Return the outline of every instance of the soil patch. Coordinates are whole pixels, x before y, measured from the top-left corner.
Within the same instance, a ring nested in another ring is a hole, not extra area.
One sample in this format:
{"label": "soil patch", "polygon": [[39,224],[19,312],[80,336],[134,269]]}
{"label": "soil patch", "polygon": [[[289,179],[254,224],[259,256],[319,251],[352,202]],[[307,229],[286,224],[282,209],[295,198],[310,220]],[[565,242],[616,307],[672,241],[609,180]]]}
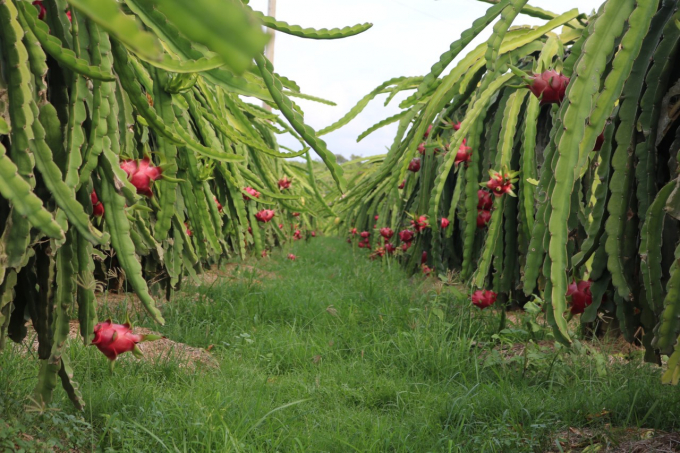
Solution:
{"label": "soil patch", "polygon": [[[171,360],[176,361],[181,368],[196,369],[198,365],[213,368],[218,368],[218,361],[205,349],[192,347],[182,343],[173,341],[167,337],[159,340],[140,343],[139,346],[145,356],[141,360],[152,362],[159,362],[167,360]],[[29,333],[21,346],[13,344],[14,347],[20,348],[24,351],[29,347],[33,354],[37,354],[38,344],[37,336],[30,326],[26,326],[29,328]],[[79,329],[79,323],[76,321],[70,321],[69,342],[82,342]],[[134,333],[147,335],[149,334],[162,335],[150,329],[142,327],[133,327]],[[138,360],[131,354],[124,354],[117,360]]]}
{"label": "soil patch", "polygon": [[[638,428],[611,428],[603,430],[594,430],[586,428],[569,428],[568,430],[558,434],[553,443],[554,447],[544,453],[557,453],[561,451],[565,453],[589,452],[612,453],[648,453],[680,452],[680,433],[667,433],[650,429]],[[557,449],[558,442],[561,450]]]}

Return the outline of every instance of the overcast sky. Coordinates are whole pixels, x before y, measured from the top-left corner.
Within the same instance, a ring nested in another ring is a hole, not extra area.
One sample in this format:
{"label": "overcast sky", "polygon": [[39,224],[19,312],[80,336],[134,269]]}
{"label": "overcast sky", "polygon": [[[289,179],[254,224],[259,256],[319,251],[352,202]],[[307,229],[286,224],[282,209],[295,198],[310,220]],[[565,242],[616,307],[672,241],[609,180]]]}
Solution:
{"label": "overcast sky", "polygon": [[[426,74],[439,57],[459,35],[491,6],[474,0],[277,0],[277,19],[305,27],[330,28],[369,22],[374,24],[371,29],[357,36],[331,41],[304,39],[277,32],[274,65],[277,72],[296,81],[304,93],[318,96],[337,102],[335,107],[298,99],[294,99],[304,109],[306,122],[316,130],[333,123],[348,111],[363,96],[388,79],[400,76],[420,76]],[[379,130],[357,144],[356,137],[373,124],[398,112],[398,102],[404,97],[397,97],[385,108],[383,104],[387,95],[381,95],[361,114],[345,127],[322,137],[332,152],[348,157],[352,154],[365,156],[383,153],[395,134],[396,124]],[[529,4],[559,13],[575,8],[588,13],[601,4],[600,0],[530,0]],[[514,24],[541,24],[545,22],[520,14]],[[267,0],[251,0],[250,5],[257,10],[266,12]],[[470,48],[487,39],[491,32],[491,26],[471,44]],[[284,140],[283,144],[299,147]]]}

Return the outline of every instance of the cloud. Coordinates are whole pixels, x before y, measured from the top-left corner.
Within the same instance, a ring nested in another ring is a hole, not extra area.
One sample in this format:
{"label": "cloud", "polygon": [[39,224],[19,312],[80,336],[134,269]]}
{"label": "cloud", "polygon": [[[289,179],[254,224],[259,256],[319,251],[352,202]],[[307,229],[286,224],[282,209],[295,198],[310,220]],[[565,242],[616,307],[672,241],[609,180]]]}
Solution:
{"label": "cloud", "polygon": [[[277,0],[277,18],[303,27],[330,28],[372,22],[374,27],[361,35],[339,40],[310,40],[279,33],[276,37],[275,67],[278,72],[294,80],[301,86],[302,92],[332,100],[339,105],[334,107],[303,100],[295,99],[305,112],[305,120],[309,125],[318,130],[331,124],[341,117],[365,95],[383,82],[393,77],[425,75],[454,40],[489,8],[488,4],[467,0],[436,1],[432,0]],[[374,101],[356,118],[344,128],[323,137],[331,151],[348,157],[352,154],[364,156],[383,153],[391,144],[397,127],[396,123],[382,129],[357,144],[356,137],[373,124],[399,112],[397,99],[388,106],[383,106],[385,94]],[[593,7],[593,0],[566,0],[559,3],[559,14],[573,7],[589,13]],[[557,8],[555,0],[532,0],[531,4],[548,10]],[[520,15],[514,24],[543,24],[542,20]],[[250,6],[266,13],[267,0],[251,0]],[[485,41],[491,34],[491,26],[470,45],[476,45]],[[297,147],[295,142],[283,140],[283,145]]]}

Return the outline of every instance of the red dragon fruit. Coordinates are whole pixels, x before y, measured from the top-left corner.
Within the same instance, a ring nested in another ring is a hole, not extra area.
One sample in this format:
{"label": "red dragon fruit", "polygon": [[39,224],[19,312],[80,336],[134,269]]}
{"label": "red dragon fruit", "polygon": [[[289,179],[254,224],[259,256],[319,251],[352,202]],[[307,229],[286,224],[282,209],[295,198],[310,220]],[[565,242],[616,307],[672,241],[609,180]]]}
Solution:
{"label": "red dragon fruit", "polygon": [[421,257],[421,265],[423,265],[427,263],[428,256],[427,251],[423,251]]}
{"label": "red dragon fruit", "polygon": [[162,175],[162,167],[157,167],[152,165],[150,160],[148,157],[139,161],[133,160],[126,160],[120,163],[120,167],[127,173],[130,183],[137,189],[137,193],[148,197],[152,197],[153,193],[150,188],[151,182],[160,179]]}
{"label": "red dragon fruit", "polygon": [[404,179],[398,187],[399,190],[404,189],[406,181],[406,179]]}
{"label": "red dragon fruit", "polygon": [[299,217],[300,215],[300,213],[298,212],[293,212],[292,215],[294,217]]}
{"label": "red dragon fruit", "polygon": [[453,130],[457,131],[461,129],[460,128],[462,123],[460,121],[456,123],[452,122],[451,121],[451,126]]}
{"label": "red dragon fruit", "polygon": [[391,255],[392,253],[393,255],[396,250],[396,246],[391,243],[387,242],[385,245],[385,249],[387,253]]}
{"label": "red dragon fruit", "polygon": [[478,214],[476,222],[478,228],[482,229],[487,227],[487,226],[491,219],[491,212],[487,210],[478,210]]}
{"label": "red dragon fruit", "polygon": [[410,161],[410,162],[408,166],[408,170],[415,173],[419,171],[421,167],[421,162],[420,158],[415,158]]}
{"label": "red dragon fruit", "polygon": [[481,210],[486,210],[488,211],[492,209],[493,205],[493,195],[489,192],[483,189],[478,189],[478,203],[477,208]]}
{"label": "red dragon fruit", "polygon": [[553,70],[547,70],[542,73],[527,77],[528,87],[535,96],[540,99],[540,105],[555,103],[560,104],[563,100],[565,96],[567,87],[571,79]]}
{"label": "red dragon fruit", "polygon": [[421,155],[424,155],[426,150],[426,144],[423,142],[418,145],[417,150]]}
{"label": "red dragon fruit", "polygon": [[446,229],[450,224],[450,221],[446,218],[442,218],[440,222],[440,224],[442,229]]}
{"label": "red dragon fruit", "polygon": [[433,128],[433,126],[434,125],[430,124],[427,129],[423,136],[424,139],[427,139],[429,136]]}
{"label": "red dragon fruit", "polygon": [[364,231],[360,233],[360,236],[365,239],[369,238],[370,234],[370,232],[366,231]]}
{"label": "red dragon fruit", "polygon": [[216,197],[214,197],[214,200],[217,206],[218,212],[223,212],[223,207],[221,203],[220,203]]}
{"label": "red dragon fruit", "polygon": [[467,164],[471,160],[472,154],[472,148],[466,145],[466,139],[464,139],[455,157],[454,164],[457,165],[463,162]]}
{"label": "red dragon fruit", "polygon": [[242,194],[245,201],[251,200],[253,198],[260,198],[260,192],[259,192],[255,189],[249,186],[242,189],[250,195]]}
{"label": "red dragon fruit", "polygon": [[425,264],[422,264],[421,269],[422,267],[422,271],[425,276],[429,276],[432,272],[434,270]]}
{"label": "red dragon fruit", "polygon": [[591,284],[592,283],[589,279],[588,281],[572,282],[568,287],[566,295],[567,297],[571,297],[571,314],[580,314],[584,312],[586,307],[592,304]]}
{"label": "red dragon fruit", "polygon": [[497,295],[495,292],[488,290],[478,290],[473,293],[472,298],[472,303],[481,309],[484,309],[492,305],[496,301]]}
{"label": "red dragon fruit", "polygon": [[290,188],[291,186],[291,181],[286,178],[288,177],[284,176],[283,178],[278,181],[278,183],[280,190],[285,190]]}
{"label": "red dragon fruit", "polygon": [[104,215],[105,210],[104,206],[99,200],[97,195],[94,190],[91,193],[91,202],[93,206],[93,215],[96,217],[100,217]]}
{"label": "red dragon fruit", "polygon": [[288,259],[293,261],[297,259],[296,255],[295,255],[291,253],[290,255],[289,253],[287,257]]}
{"label": "red dragon fruit", "polygon": [[516,177],[516,173],[506,173],[508,172],[502,174],[495,171],[490,172],[491,176],[489,180],[486,184],[486,186],[496,197],[500,197],[505,194],[508,194],[515,197],[513,190],[514,187],[513,182],[516,182],[515,175]]}
{"label": "red dragon fruit", "polygon": [[350,230],[350,234],[355,235],[357,234],[357,228],[353,228]]}
{"label": "red dragon fruit", "polygon": [[380,235],[387,240],[391,239],[393,237],[394,233],[394,231],[390,228],[386,227],[380,229]]}
{"label": "red dragon fruit", "polygon": [[402,230],[399,234],[400,239],[402,242],[409,243],[413,240],[414,236],[414,232],[410,230]]}
{"label": "red dragon fruit", "polygon": [[275,212],[272,210],[264,209],[255,214],[256,219],[260,222],[265,223],[270,222],[275,215]]}
{"label": "red dragon fruit", "polygon": [[126,352],[131,352],[139,358],[143,355],[137,344],[141,342],[158,340],[166,337],[155,335],[144,335],[132,333],[130,323],[120,324],[114,324],[110,319],[106,321],[98,323],[94,329],[94,337],[92,342],[111,362],[111,370],[117,357],[117,356]]}
{"label": "red dragon fruit", "polygon": [[430,227],[428,217],[425,215],[421,215],[415,220],[411,220],[411,224],[414,229],[419,233],[426,229]]}
{"label": "red dragon fruit", "polygon": [[410,242],[404,242],[401,247],[402,251],[405,252],[411,247],[412,243]]}

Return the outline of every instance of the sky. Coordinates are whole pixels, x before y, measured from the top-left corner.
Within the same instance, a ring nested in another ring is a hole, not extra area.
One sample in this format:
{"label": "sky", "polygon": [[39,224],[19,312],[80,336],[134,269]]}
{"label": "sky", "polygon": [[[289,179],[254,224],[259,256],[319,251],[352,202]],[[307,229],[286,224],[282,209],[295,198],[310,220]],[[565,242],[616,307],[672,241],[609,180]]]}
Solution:
{"label": "sky", "polygon": [[[369,22],[374,24],[372,28],[360,35],[338,40],[314,40],[276,33],[274,66],[277,72],[297,82],[302,92],[334,101],[338,106],[329,106],[299,99],[295,99],[305,112],[305,121],[316,130],[328,126],[341,117],[364,96],[385,81],[393,77],[425,75],[454,40],[492,5],[473,0],[277,0],[277,19],[303,27],[330,28]],[[383,128],[357,143],[356,139],[359,134],[375,123],[399,112],[398,103],[411,91],[402,96],[398,96],[385,108],[384,103],[387,95],[379,95],[357,118],[341,129],[323,136],[331,152],[348,157],[352,155],[367,156],[385,153],[396,132],[396,124]],[[589,13],[600,4],[601,0],[530,0],[529,4],[561,14],[575,7],[581,12]],[[546,22],[519,14],[514,25],[538,25]],[[468,48],[472,48],[489,38],[493,26],[489,26]],[[267,0],[250,0],[250,7],[266,13]],[[282,144],[298,149],[300,145],[284,138]]]}

